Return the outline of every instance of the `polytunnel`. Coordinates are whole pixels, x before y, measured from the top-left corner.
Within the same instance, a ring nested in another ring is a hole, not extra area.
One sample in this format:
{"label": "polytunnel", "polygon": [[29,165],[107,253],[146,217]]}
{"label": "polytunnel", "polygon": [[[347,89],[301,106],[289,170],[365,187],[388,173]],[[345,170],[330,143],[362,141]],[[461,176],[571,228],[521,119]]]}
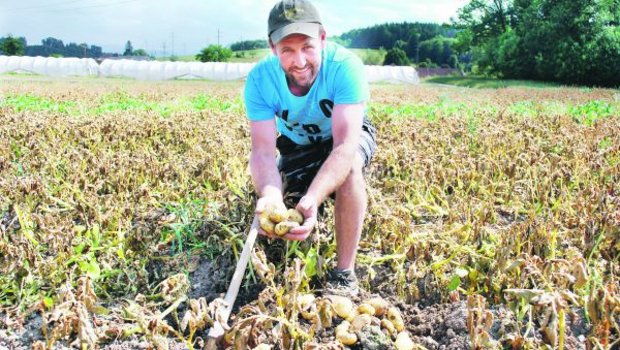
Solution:
{"label": "polytunnel", "polygon": [[419,84],[419,77],[416,70],[410,66],[369,66],[365,66],[367,78],[369,82],[396,82],[412,84]]}
{"label": "polytunnel", "polygon": [[0,74],[13,72],[20,73],[28,73],[52,76],[97,76],[99,67],[95,60],[91,58],[65,58],[43,57],[17,56],[0,56]]}
{"label": "polytunnel", "polygon": [[196,79],[219,80],[235,80],[245,78],[254,64],[250,63],[198,62],[170,62],[148,61],[135,61],[122,59],[120,60],[104,60],[99,67],[99,75],[105,77],[126,77],[144,80]]}
{"label": "polytunnel", "polygon": [[[183,62],[139,61],[126,59],[114,60],[109,59],[105,60],[99,65],[92,59],[68,58],[55,58],[16,56],[0,56],[0,74],[11,72],[23,72],[54,76],[85,76],[122,77],[144,80],[199,79],[203,79],[219,81],[244,79],[255,64],[253,63],[197,62]],[[419,77],[417,72],[413,67],[405,66],[366,66],[366,71],[369,82],[395,82],[413,84],[419,84]]]}

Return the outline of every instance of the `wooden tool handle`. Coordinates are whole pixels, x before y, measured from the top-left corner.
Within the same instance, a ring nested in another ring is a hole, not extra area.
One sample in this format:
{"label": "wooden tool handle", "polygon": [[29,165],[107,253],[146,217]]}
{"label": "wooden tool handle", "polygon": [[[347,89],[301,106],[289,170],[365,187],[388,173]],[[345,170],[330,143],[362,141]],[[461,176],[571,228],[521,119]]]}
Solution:
{"label": "wooden tool handle", "polygon": [[[234,303],[238,294],[239,288],[245,274],[245,271],[257,236],[259,223],[258,222],[258,216],[255,216],[248,234],[242,251],[236,266],[236,268],[224,299],[227,305],[223,315],[223,322],[227,323]],[[220,339],[224,334],[224,330],[221,323],[216,320],[213,326],[209,331],[208,338],[213,339]]]}

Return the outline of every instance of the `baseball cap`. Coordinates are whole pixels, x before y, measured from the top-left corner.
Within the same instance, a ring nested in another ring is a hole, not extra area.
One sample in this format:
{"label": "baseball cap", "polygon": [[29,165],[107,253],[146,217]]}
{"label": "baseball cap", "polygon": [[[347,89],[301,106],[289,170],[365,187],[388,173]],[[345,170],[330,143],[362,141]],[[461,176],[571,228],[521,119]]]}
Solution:
{"label": "baseball cap", "polygon": [[302,34],[314,38],[319,38],[319,29],[321,25],[321,20],[317,10],[309,1],[303,0],[281,0],[274,6],[270,12],[268,22],[268,35],[271,39],[273,43],[277,43],[287,36],[293,34]]}

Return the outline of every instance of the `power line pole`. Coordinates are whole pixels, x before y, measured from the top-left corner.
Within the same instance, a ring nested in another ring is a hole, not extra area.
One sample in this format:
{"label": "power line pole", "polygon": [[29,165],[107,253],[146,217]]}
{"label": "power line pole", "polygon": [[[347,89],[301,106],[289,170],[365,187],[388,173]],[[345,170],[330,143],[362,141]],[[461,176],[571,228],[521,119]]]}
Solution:
{"label": "power line pole", "polygon": [[220,30],[218,27],[217,34],[217,44],[219,47],[220,43]]}
{"label": "power line pole", "polygon": [[171,56],[174,56],[174,32],[171,32]]}
{"label": "power line pole", "polygon": [[163,57],[166,57],[166,44],[167,43],[163,42]]}

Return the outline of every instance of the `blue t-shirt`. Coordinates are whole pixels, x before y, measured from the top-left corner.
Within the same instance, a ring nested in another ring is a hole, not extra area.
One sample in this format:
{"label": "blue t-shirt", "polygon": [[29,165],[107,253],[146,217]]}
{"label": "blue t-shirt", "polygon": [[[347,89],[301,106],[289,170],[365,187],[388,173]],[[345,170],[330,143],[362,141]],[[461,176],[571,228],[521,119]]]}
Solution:
{"label": "blue t-shirt", "polygon": [[320,142],[332,137],[331,115],[334,104],[352,104],[364,102],[369,99],[369,90],[363,63],[356,55],[337,44],[328,42],[322,51],[321,66],[317,77],[308,93],[304,96],[299,97],[292,94],[289,90],[284,72],[280,65],[278,57],[271,55],[261,60],[250,72],[246,81],[244,94],[247,115],[250,121],[259,121],[268,120],[276,117],[276,124],[278,131],[300,145],[307,145]]}

